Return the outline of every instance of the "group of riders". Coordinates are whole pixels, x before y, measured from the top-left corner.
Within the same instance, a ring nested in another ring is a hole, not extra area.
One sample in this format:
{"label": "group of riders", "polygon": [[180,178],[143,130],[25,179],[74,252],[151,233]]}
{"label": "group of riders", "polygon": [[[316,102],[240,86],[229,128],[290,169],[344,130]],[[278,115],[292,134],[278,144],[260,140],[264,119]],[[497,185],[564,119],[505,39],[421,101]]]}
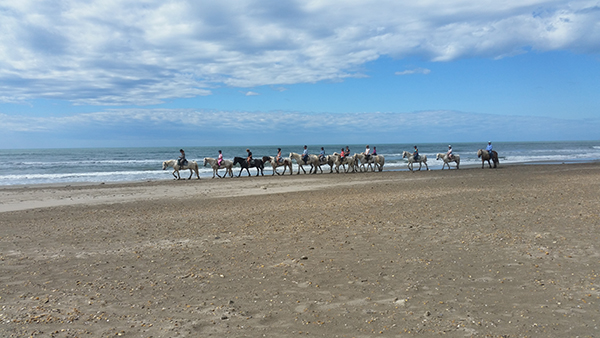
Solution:
{"label": "group of riders", "polygon": [[[371,156],[376,156],[377,152],[376,147],[373,147],[372,153],[369,145],[366,145],[366,148],[363,154],[368,162]],[[185,166],[188,162],[186,159],[184,150],[180,148],[180,155],[177,164],[181,167]],[[340,156],[343,162],[344,158],[350,155],[350,150],[348,146],[345,149],[341,148]],[[309,159],[308,148],[305,144],[302,156],[302,158],[306,165]],[[320,162],[326,162],[326,157],[324,147],[321,147],[319,158]],[[278,163],[282,163],[284,160],[281,153],[281,148],[278,148],[278,152],[275,159]],[[492,153],[493,147],[491,141],[489,141],[486,150],[489,154],[490,158],[494,158]],[[413,154],[414,161],[419,161],[419,152],[417,147],[415,144]],[[223,155],[221,150],[218,150],[217,164],[220,166],[223,160]],[[453,153],[452,146],[449,144],[447,154],[449,160],[453,160]],[[252,163],[252,152],[247,148],[247,156],[246,160],[248,164]]]}

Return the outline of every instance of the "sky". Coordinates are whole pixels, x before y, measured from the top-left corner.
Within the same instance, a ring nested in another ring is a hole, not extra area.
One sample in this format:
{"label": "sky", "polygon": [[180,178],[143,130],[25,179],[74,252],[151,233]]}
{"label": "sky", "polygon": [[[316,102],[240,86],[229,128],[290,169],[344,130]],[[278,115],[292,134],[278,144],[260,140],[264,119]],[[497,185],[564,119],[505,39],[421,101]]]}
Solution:
{"label": "sky", "polygon": [[219,1],[107,1],[0,0],[0,149],[26,148],[260,145],[469,142],[514,141],[600,140],[600,1],[505,0],[389,1],[346,0],[338,1],[223,0]]}

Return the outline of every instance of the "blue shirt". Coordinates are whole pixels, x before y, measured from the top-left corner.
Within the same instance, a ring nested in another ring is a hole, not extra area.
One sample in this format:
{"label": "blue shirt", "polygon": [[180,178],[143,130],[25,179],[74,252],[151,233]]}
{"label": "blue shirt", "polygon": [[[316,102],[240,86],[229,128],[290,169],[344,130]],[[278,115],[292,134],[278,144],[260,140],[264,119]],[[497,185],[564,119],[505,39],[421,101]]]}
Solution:
{"label": "blue shirt", "polygon": [[486,149],[488,152],[492,151],[492,146],[493,145],[489,144],[488,145],[486,148]]}

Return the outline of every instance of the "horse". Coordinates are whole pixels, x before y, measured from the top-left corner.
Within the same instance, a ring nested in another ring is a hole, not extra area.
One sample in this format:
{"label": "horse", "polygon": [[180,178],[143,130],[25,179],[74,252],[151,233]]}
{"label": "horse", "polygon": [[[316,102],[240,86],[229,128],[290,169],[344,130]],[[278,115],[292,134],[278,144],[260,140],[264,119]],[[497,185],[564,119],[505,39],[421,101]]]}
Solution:
{"label": "horse", "polygon": [[385,163],[385,157],[382,155],[372,155],[371,159],[372,158],[374,162],[374,167],[375,167],[379,169],[377,170],[381,172]]}
{"label": "horse", "polygon": [[[288,155],[290,160],[295,160],[298,165],[298,170],[297,174],[301,173],[300,172],[301,168],[304,174],[306,174],[306,172],[302,165],[310,165],[311,167],[309,173],[312,173],[313,168],[318,165],[319,161],[317,156],[313,155],[309,155],[307,161],[305,162],[303,158],[303,155],[296,153],[292,152]],[[316,174],[316,170],[315,168],[315,172]]]}
{"label": "horse", "polygon": [[492,160],[494,164],[493,168],[494,167],[495,169],[499,163],[498,155],[496,151],[492,150],[492,158],[490,159],[489,153],[488,151],[483,149],[479,149],[477,153],[478,158],[481,158],[482,162],[482,170],[484,167],[484,162],[487,161],[490,169],[491,167],[490,160]]}
{"label": "horse", "polygon": [[212,158],[204,158],[204,167],[208,164],[212,167],[213,171],[213,177],[214,179],[216,174],[220,179],[221,177],[218,173],[219,168],[220,169],[225,169],[225,174],[223,177],[227,176],[229,173],[230,177],[233,177],[233,172],[232,168],[233,166],[233,162],[229,160],[223,160],[219,166],[218,161],[219,160]]}
{"label": "horse", "polygon": [[[198,166],[196,161],[189,161],[186,165],[182,166],[180,166],[177,162],[177,160],[167,160],[169,161],[164,161],[162,165],[162,169],[165,170],[169,167],[171,167],[174,169],[173,173],[172,173],[176,180],[177,179],[181,179],[179,172],[181,170],[190,170],[190,175],[188,179],[188,180],[192,178],[193,172],[195,172],[198,180],[199,178],[200,180]],[[177,173],[177,175],[174,174]]]}
{"label": "horse", "polygon": [[323,161],[316,155],[308,155],[312,157],[315,156],[316,160],[313,159],[314,167],[314,172],[315,174],[318,168],[323,174],[323,171],[321,167],[323,165],[329,165],[330,167],[330,173],[333,173],[333,167],[335,163],[335,157],[331,155],[326,155]]}
{"label": "horse", "polygon": [[368,170],[370,167],[373,172],[374,170],[373,165],[372,167],[373,162],[372,155],[367,161],[367,156],[363,153],[358,153],[356,154],[355,155],[355,166],[359,167],[361,172],[362,172],[364,168],[364,171],[368,172]]}
{"label": "horse", "polygon": [[425,155],[419,155],[417,159],[415,161],[414,157],[415,156],[407,151],[403,151],[403,158],[407,158],[408,162],[408,167],[410,171],[413,171],[413,166],[414,162],[418,162],[420,166],[419,167],[419,171],[421,170],[422,164],[426,164],[425,165],[428,171],[431,170],[428,168],[427,161],[427,156]]}
{"label": "horse", "polygon": [[460,159],[460,155],[458,154],[453,154],[452,158],[450,159],[448,158],[448,154],[446,153],[438,153],[436,157],[436,160],[442,159],[444,163],[442,169],[443,170],[445,165],[447,165],[450,170],[450,166],[449,163],[451,162],[455,162],[456,164],[456,169],[459,169]]}
{"label": "horse", "polygon": [[233,165],[240,164],[241,169],[238,175],[238,177],[240,177],[243,170],[246,169],[249,177],[251,175],[249,171],[249,167],[255,167],[257,168],[257,172],[256,177],[260,174],[264,177],[263,169],[264,171],[264,162],[260,159],[254,159],[249,163],[248,163],[246,158],[240,157],[235,157],[233,163]]}
{"label": "horse", "polygon": [[[362,153],[357,153],[359,154],[355,154],[355,161],[356,161],[355,165],[358,166],[360,161],[360,167],[361,173],[364,168],[366,172],[370,166],[372,171],[375,171],[376,167],[379,171],[383,171],[383,166],[385,162],[385,158],[381,155],[371,155],[367,161],[366,156]],[[367,166],[365,169],[365,164]]]}
{"label": "horse", "polygon": [[340,154],[336,153],[335,152],[332,156],[335,158],[336,172],[339,173],[339,166],[341,165],[343,166],[347,164],[349,168],[345,169],[346,174],[348,172],[350,168],[352,168],[352,172],[356,172],[355,166],[357,153],[351,156],[346,156],[342,159]]}
{"label": "horse", "polygon": [[262,160],[265,163],[269,162],[271,165],[273,169],[273,176],[276,172],[277,175],[282,175],[282,174],[278,173],[276,169],[276,168],[280,166],[284,166],[283,176],[285,173],[288,167],[291,175],[293,174],[292,163],[292,161],[288,158],[283,158],[282,156],[282,162],[280,162],[276,161],[275,157],[271,156],[263,156]]}
{"label": "horse", "polygon": [[[369,156],[369,160],[367,160],[367,156],[362,153],[358,154],[354,154],[356,161],[355,165],[358,166],[360,161],[360,171],[369,171],[369,167],[373,172],[376,169],[383,172],[383,166],[385,163],[385,157],[382,155],[373,155]],[[366,164],[366,169],[365,167]]]}

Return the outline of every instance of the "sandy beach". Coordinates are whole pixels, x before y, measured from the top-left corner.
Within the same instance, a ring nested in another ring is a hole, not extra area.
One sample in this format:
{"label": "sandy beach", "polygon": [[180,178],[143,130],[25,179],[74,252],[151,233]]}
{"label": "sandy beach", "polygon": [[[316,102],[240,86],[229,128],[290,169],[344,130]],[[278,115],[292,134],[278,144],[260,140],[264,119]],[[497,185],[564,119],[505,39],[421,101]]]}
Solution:
{"label": "sandy beach", "polygon": [[397,337],[401,336],[502,337],[600,337],[600,163],[560,165],[519,165],[488,169],[472,168],[459,170],[274,176],[110,184],[89,184],[0,188],[0,337],[262,337]]}

